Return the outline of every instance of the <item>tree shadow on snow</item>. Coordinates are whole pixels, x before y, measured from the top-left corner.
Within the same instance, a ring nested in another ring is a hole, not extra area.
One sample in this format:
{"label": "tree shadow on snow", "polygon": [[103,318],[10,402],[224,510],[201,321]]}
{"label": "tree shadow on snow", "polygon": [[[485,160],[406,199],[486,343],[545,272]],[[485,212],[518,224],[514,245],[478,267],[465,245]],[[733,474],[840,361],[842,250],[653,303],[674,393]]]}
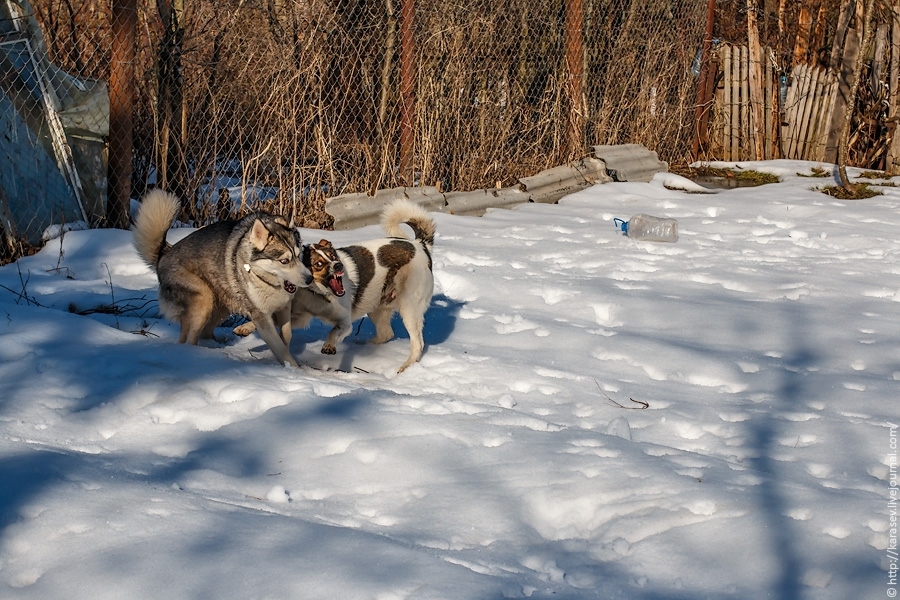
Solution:
{"label": "tree shadow on snow", "polygon": [[[767,365],[761,374],[747,379],[756,383],[740,394],[745,397],[755,396],[749,418],[739,424],[746,436],[744,446],[748,456],[744,463],[757,478],[757,484],[746,486],[746,496],[756,511],[754,515],[764,527],[753,532],[764,550],[764,558],[773,568],[753,589],[777,600],[796,600],[816,596],[818,591],[806,583],[805,578],[817,567],[845,585],[857,582],[860,587],[869,586],[881,573],[871,555],[843,556],[840,561],[828,559],[826,564],[818,564],[804,544],[809,544],[809,527],[787,515],[799,508],[818,512],[817,494],[805,494],[800,491],[808,485],[818,487],[817,482],[796,482],[797,464],[785,461],[784,439],[794,435],[802,425],[788,419],[792,414],[814,412],[809,403],[823,400],[823,392],[834,386],[827,373],[819,374],[821,365],[832,358],[833,349],[822,345],[824,323],[814,303],[783,300],[764,303],[746,302],[740,317],[732,321],[720,321],[715,324],[737,339],[748,339],[748,345],[736,344],[730,357],[716,342],[708,343],[703,336],[692,337],[678,331],[669,338],[651,333],[620,330],[608,344],[613,345],[625,340],[638,346],[651,342],[696,355],[700,361],[707,357],[712,363],[735,364],[740,360]],[[696,300],[712,306],[745,301],[727,291],[717,292],[703,290]],[[851,454],[860,444],[848,427],[833,433],[840,438],[833,446]],[[621,295],[649,303],[661,296],[660,289],[623,291]],[[826,503],[837,500],[842,492],[839,486],[834,492],[822,485],[820,491]],[[696,299],[679,289],[678,303],[689,303]],[[767,348],[751,350],[754,339],[763,339]],[[655,594],[629,596],[636,598],[660,598]]]}
{"label": "tree shadow on snow", "polygon": [[38,450],[26,453],[12,454],[0,459],[0,534],[12,524],[22,519],[21,509],[30,501],[52,486],[63,481],[77,466],[79,459],[75,456],[54,451],[42,451]]}
{"label": "tree shadow on snow", "polygon": [[[774,580],[773,597],[782,600],[796,600],[802,597],[802,586],[801,579],[804,568],[788,513],[788,503],[782,491],[784,480],[779,471],[779,464],[772,456],[777,450],[775,441],[779,434],[780,423],[773,411],[766,411],[748,422],[747,427],[751,444],[757,455],[750,459],[762,482],[755,488],[771,540],[771,548],[780,572]],[[816,354],[804,345],[803,340],[794,338],[797,344],[790,355],[785,356],[779,387],[775,394],[776,405],[772,407],[778,411],[798,410],[805,396],[801,370],[814,364],[817,358]]]}
{"label": "tree shadow on snow", "polygon": [[[788,497],[787,488],[790,481],[782,461],[775,457],[784,452],[777,440],[785,435],[790,424],[784,417],[786,413],[809,411],[808,402],[818,399],[808,376],[825,359],[822,354],[813,349],[815,336],[808,312],[815,309],[804,305],[783,304],[781,319],[786,349],[782,358],[776,388],[771,393],[773,400],[769,410],[756,412],[754,417],[746,422],[749,444],[756,456],[749,459],[761,481],[754,490],[765,521],[772,555],[779,571],[773,575],[770,597],[780,600],[799,600],[810,593],[803,580],[809,567],[801,549],[802,541],[796,522],[788,515],[793,506]],[[861,557],[852,564],[830,565],[825,568],[849,580],[871,578],[878,569]],[[846,447],[853,448],[852,441],[848,440]],[[802,507],[815,509],[815,505]]]}

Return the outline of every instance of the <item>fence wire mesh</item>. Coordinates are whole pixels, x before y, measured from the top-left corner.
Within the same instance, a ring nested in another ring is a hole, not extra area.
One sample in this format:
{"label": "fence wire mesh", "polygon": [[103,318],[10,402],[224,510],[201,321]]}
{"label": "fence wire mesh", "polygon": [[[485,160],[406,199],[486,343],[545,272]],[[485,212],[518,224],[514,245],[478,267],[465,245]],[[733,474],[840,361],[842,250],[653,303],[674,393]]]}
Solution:
{"label": "fence wire mesh", "polygon": [[[112,78],[113,111],[122,84],[131,108],[130,162],[122,167],[118,126],[110,134],[108,108],[72,104],[84,119],[100,118],[101,123],[64,124],[64,144],[78,161],[89,155],[95,163],[81,176],[83,210],[62,210],[69,202],[44,191],[46,207],[31,206],[31,214],[56,209],[53,221],[105,224],[106,172],[96,162],[110,160],[110,182],[125,173],[130,197],[139,198],[149,186],[162,186],[186,200],[184,219],[202,223],[263,206],[288,215],[295,208],[299,225],[328,228],[323,199],[332,195],[408,185],[434,185],[448,191],[492,188],[587,154],[593,144],[642,143],[668,161],[685,161],[689,151],[696,90],[695,58],[704,35],[706,3],[687,0],[169,0],[0,0],[5,6],[1,46],[9,62],[12,36],[32,40],[42,69],[52,69],[95,94],[106,95],[117,58],[113,53],[124,26],[113,18],[134,5],[133,59],[126,53],[131,81]],[[46,121],[48,115],[65,113],[69,95],[41,99],[39,93],[30,103],[13,106],[20,119]],[[34,242],[36,228],[7,213],[4,228]],[[12,80],[29,80],[18,66],[4,67],[4,98],[16,95]],[[0,184],[6,195],[22,196],[14,166]],[[26,198],[5,203],[14,213],[35,200]],[[33,124],[38,147],[47,124]],[[56,163],[65,163],[63,150],[47,152]],[[77,144],[94,144],[82,152]]]}

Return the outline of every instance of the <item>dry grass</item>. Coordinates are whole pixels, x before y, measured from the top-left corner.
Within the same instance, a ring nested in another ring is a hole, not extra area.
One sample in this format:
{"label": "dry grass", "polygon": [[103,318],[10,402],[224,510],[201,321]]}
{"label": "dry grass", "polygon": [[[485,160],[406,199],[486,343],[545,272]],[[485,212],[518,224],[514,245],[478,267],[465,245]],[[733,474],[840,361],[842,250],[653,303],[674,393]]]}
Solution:
{"label": "dry grass", "polygon": [[27,241],[19,239],[15,240],[10,240],[4,231],[0,230],[0,266],[8,264],[17,260],[22,257],[33,255],[41,249],[30,244]]}
{"label": "dry grass", "polygon": [[874,179],[878,180],[891,178],[883,171],[865,171],[859,174],[857,178],[870,179]]}
{"label": "dry grass", "polygon": [[774,183],[778,183],[780,179],[777,175],[751,170],[744,170],[713,167],[702,165],[698,167],[672,167],[670,171],[690,179],[701,177],[716,177],[728,179],[734,179],[743,182],[747,185],[762,185]]}
{"label": "dry grass", "polygon": [[796,173],[800,177],[823,178],[831,177],[833,174],[833,169],[825,169],[821,167],[813,167],[811,170],[811,174],[807,175],[802,173]]}
{"label": "dry grass", "polygon": [[860,200],[882,195],[882,192],[871,188],[869,184],[862,183],[860,184],[851,184],[849,190],[840,185],[834,186],[827,186],[820,189],[821,192],[838,199],[847,200]]}
{"label": "dry grass", "polygon": [[[374,0],[246,3],[241,0],[200,0],[186,4],[172,28],[163,27],[156,2],[139,1],[140,36],[136,72],[133,197],[141,196],[149,184],[165,186],[186,200],[184,219],[201,224],[260,208],[298,216],[297,223],[309,227],[331,227],[323,203],[328,196],[403,185],[397,169],[399,137],[399,2]],[[703,3],[680,3],[677,10],[666,0],[584,0],[584,98],[576,110],[584,134],[572,140],[568,123],[573,111],[564,56],[565,15],[560,3],[538,0],[449,4],[440,0],[416,0],[414,164],[417,185],[435,185],[444,190],[468,190],[509,185],[517,179],[586,155],[594,144],[643,143],[671,164],[686,163],[692,127],[695,78],[689,69],[702,36],[705,14]],[[86,9],[65,20],[66,0],[32,0],[42,18],[55,29],[49,45],[55,60],[75,73],[86,61],[69,51],[73,39],[102,78],[108,69],[106,4],[88,0]],[[238,203],[221,202],[223,186],[240,199]]]}

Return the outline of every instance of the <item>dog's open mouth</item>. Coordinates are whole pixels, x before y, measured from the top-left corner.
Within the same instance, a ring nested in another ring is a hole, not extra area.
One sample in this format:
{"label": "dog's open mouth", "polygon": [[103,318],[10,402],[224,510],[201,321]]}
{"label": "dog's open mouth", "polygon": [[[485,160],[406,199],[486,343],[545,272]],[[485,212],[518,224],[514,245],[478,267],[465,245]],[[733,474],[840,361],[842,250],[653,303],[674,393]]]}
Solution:
{"label": "dog's open mouth", "polygon": [[343,287],[342,280],[343,272],[339,271],[329,278],[328,284],[333,293],[338,297],[343,296],[345,292]]}
{"label": "dog's open mouth", "polygon": [[290,281],[286,280],[284,280],[283,286],[285,290],[286,291],[290,294],[294,294],[296,292],[297,288],[295,284]]}

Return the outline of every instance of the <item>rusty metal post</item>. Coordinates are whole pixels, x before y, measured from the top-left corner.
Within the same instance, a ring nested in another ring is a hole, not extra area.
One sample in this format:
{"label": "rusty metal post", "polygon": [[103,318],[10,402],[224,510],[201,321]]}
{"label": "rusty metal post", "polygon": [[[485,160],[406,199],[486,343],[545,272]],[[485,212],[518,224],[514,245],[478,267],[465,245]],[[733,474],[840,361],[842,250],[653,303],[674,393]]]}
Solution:
{"label": "rusty metal post", "polygon": [[132,168],[132,155],[134,80],[134,67],[136,40],[137,10],[136,0],[113,0],[111,13],[112,25],[111,59],[109,92],[110,112],[108,155],[108,181],[106,217],[108,226],[117,228],[128,229],[129,223]]}
{"label": "rusty metal post", "polygon": [[415,7],[414,0],[401,0],[401,76],[400,91],[401,99],[399,177],[406,186],[414,186],[414,164],[415,82],[415,48],[414,35]]}
{"label": "rusty metal post", "polygon": [[716,0],[708,0],[706,30],[701,51],[701,64],[698,82],[694,124],[694,133],[692,141],[691,155],[694,160],[699,159],[699,151],[702,143],[705,147],[708,143],[708,133],[707,129],[709,105],[712,96],[706,92],[710,87],[707,82],[710,75],[710,58],[713,32],[715,21]]}
{"label": "rusty metal post", "polygon": [[572,158],[583,155],[585,144],[584,134],[585,130],[585,106],[583,90],[583,7],[582,0],[566,0],[565,55],[568,78],[568,91],[570,102],[569,125],[569,151]]}

